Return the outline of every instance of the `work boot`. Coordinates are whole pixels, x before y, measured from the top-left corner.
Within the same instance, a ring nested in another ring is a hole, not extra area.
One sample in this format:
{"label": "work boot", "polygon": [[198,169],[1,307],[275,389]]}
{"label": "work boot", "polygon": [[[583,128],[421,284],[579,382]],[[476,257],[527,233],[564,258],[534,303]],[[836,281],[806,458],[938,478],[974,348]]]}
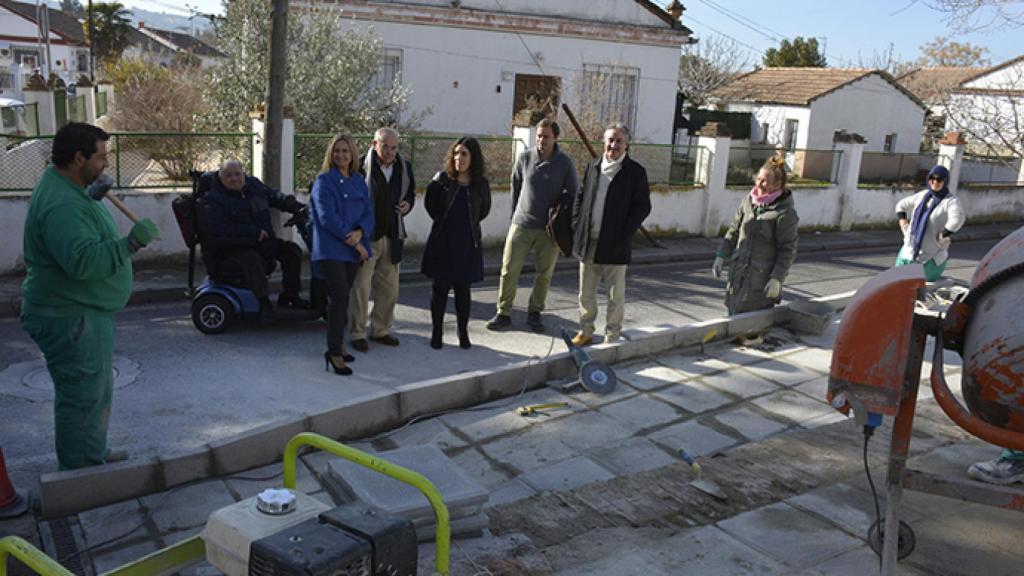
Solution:
{"label": "work boot", "polygon": [[129,454],[127,450],[121,449],[108,449],[105,454],[104,461],[106,464],[110,464],[128,460]]}
{"label": "work boot", "polygon": [[984,482],[1001,485],[1006,485],[1018,482],[1024,482],[1024,459],[1016,459],[1001,457],[994,460],[972,464],[967,472],[970,477]]}
{"label": "work boot", "polygon": [[486,325],[487,330],[498,331],[509,328],[512,324],[511,317],[508,315],[497,313]]}
{"label": "work boot", "polygon": [[543,322],[542,317],[540,312],[529,312],[527,319],[527,324],[533,332],[540,333],[545,333],[545,326]]}
{"label": "work boot", "polygon": [[571,340],[572,344],[577,347],[583,347],[588,345],[593,342],[593,336],[584,334],[583,332],[578,332]]}
{"label": "work boot", "polygon": [[259,318],[260,324],[266,325],[273,324],[275,318],[273,306],[269,298],[264,297],[260,299]]}

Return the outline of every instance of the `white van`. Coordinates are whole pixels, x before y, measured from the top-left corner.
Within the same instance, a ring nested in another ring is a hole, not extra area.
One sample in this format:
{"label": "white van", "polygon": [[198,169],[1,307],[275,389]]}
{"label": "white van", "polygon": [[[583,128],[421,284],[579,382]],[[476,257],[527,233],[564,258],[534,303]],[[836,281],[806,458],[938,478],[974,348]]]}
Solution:
{"label": "white van", "polygon": [[26,109],[24,102],[8,98],[0,97],[0,134],[27,135]]}

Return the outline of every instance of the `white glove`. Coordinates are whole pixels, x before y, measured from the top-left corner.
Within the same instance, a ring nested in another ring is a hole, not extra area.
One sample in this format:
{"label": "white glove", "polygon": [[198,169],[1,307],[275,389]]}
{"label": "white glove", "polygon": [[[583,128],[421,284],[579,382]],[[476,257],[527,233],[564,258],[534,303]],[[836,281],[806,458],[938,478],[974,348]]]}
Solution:
{"label": "white glove", "polygon": [[764,292],[767,298],[773,300],[777,300],[781,296],[782,284],[778,279],[772,278],[767,282]]}
{"label": "white glove", "polygon": [[938,246],[942,250],[948,250],[951,244],[951,238],[947,236],[940,236],[937,241]]}
{"label": "white glove", "polygon": [[712,274],[714,278],[719,278],[721,277],[724,265],[724,258],[719,256],[714,259],[712,267]]}

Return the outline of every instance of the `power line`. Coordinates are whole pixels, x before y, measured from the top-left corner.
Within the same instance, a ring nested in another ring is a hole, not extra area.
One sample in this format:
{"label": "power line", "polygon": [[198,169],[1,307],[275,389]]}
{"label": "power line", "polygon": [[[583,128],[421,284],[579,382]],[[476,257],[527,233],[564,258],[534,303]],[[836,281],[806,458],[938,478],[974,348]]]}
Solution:
{"label": "power line", "polygon": [[[710,0],[699,0],[703,4],[758,34],[774,42],[779,42],[784,35],[774,31],[767,27],[752,21],[743,16],[732,11]],[[767,34],[762,30],[768,30],[773,34]]]}
{"label": "power line", "polygon": [[765,50],[757,48],[713,27],[698,20],[689,15],[687,19],[721,36],[728,38],[737,44],[750,50],[759,57],[763,55],[764,51]]}

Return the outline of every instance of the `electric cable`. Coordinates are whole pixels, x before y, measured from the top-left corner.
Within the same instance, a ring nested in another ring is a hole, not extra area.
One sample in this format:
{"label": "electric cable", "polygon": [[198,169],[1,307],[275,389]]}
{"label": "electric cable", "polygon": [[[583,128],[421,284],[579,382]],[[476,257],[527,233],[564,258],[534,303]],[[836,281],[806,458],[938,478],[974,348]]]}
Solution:
{"label": "electric cable", "polygon": [[[869,466],[868,453],[868,445],[874,431],[873,427],[866,425],[863,428],[864,439],[863,448],[863,460],[865,473],[870,487],[874,505],[875,515],[875,526],[877,526],[877,532],[879,535],[879,568],[881,571],[882,563],[881,544],[882,540],[880,507],[876,489]],[[870,537],[870,528],[869,530],[869,539]]]}

